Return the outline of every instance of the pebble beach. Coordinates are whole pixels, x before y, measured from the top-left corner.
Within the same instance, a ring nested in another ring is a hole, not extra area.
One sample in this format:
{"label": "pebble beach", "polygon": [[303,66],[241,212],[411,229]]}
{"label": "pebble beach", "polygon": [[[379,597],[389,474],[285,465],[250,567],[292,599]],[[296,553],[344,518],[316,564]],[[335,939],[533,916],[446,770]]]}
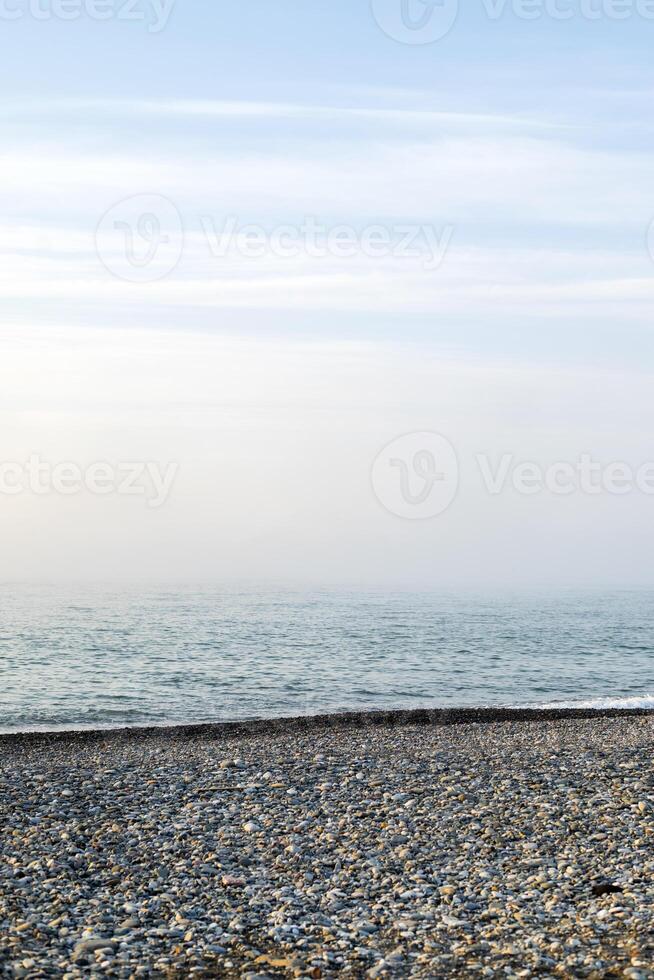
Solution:
{"label": "pebble beach", "polygon": [[0,737],[0,975],[10,977],[222,977],[227,978],[438,977],[654,977],[654,717],[644,713],[559,717],[524,711],[521,717],[445,719],[325,719],[309,723]]}

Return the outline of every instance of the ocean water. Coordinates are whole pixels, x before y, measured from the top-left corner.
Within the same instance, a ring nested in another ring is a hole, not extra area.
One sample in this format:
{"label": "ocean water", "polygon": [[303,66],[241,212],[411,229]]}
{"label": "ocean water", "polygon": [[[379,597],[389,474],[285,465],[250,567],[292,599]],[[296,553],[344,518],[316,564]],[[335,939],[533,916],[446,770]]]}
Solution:
{"label": "ocean water", "polygon": [[654,592],[473,595],[349,593],[262,593],[164,589],[134,592],[94,588],[80,590],[0,586],[0,731],[8,731],[195,722],[311,714],[346,709],[435,706],[536,705],[654,707]]}

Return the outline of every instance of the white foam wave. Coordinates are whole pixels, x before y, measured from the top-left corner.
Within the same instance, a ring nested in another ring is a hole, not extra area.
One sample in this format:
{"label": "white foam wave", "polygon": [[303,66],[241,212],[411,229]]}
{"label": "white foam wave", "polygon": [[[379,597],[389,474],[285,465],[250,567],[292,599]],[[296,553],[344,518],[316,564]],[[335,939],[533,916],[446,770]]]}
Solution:
{"label": "white foam wave", "polygon": [[622,709],[654,709],[654,695],[650,694],[641,694],[643,695],[618,697],[610,696],[584,700],[573,700],[550,702],[544,704],[534,705],[534,707],[565,709],[609,709],[613,708]]}

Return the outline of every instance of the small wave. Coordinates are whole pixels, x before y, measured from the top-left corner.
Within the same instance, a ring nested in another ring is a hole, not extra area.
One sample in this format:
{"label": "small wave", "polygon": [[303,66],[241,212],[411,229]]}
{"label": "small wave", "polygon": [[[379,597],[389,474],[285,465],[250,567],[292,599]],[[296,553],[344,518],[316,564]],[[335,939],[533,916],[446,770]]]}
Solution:
{"label": "small wave", "polygon": [[650,694],[642,694],[644,695],[616,697],[609,696],[583,700],[570,700],[550,702],[530,705],[530,707],[565,709],[650,709],[654,708],[654,695]]}

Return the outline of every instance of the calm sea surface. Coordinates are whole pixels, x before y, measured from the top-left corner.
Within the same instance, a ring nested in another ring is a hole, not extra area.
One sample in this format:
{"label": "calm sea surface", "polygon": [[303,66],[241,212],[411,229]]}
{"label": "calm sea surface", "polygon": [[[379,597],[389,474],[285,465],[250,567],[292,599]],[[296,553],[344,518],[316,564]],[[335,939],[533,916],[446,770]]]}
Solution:
{"label": "calm sea surface", "polygon": [[80,591],[0,586],[0,731],[220,720],[307,714],[340,709],[392,707],[548,704],[654,706],[654,592],[632,592],[451,597],[425,594],[265,593],[160,590],[135,593],[97,589]]}

